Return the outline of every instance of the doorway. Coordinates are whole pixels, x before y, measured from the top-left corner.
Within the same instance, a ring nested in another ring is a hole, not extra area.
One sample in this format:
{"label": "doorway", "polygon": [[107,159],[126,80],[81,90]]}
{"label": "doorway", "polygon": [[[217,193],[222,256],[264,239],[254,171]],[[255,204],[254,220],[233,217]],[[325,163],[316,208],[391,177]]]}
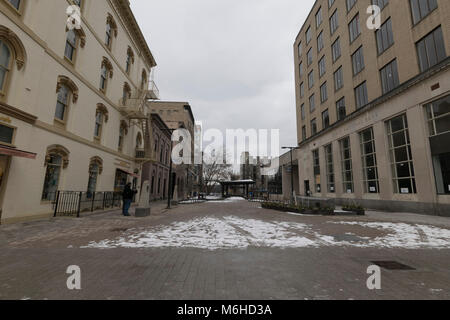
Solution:
{"label": "doorway", "polygon": [[9,163],[10,156],[0,155],[0,222],[1,220],[3,204],[3,198],[5,190],[8,174],[7,176],[8,171]]}
{"label": "doorway", "polygon": [[310,195],[310,182],[311,181],[308,180],[304,181],[305,191],[305,195],[308,196]]}

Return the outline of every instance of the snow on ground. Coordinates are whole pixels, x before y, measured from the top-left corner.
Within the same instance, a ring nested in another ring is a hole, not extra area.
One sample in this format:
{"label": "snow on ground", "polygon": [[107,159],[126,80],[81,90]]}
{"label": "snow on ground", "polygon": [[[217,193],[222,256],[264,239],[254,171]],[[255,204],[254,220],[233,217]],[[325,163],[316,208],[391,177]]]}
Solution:
{"label": "snow on ground", "polygon": [[266,221],[251,219],[244,219],[233,216],[228,216],[221,218],[209,217],[199,218],[184,222],[177,222],[167,226],[162,225],[143,230],[132,229],[128,231],[121,237],[112,240],[108,239],[98,242],[92,242],[83,248],[97,248],[101,249],[116,248],[148,248],[183,247],[213,250],[224,249],[244,249],[250,247],[295,248],[329,246],[377,247],[384,248],[405,248],[409,249],[424,248],[450,248],[450,230],[422,225],[418,226],[402,223],[335,222],[330,223],[346,225],[356,225],[381,231],[382,236],[372,238],[358,235],[348,232],[338,236],[334,236],[323,234],[318,230],[313,229],[313,225],[291,222]]}
{"label": "snow on ground", "polygon": [[208,203],[233,203],[242,201],[246,201],[247,200],[241,197],[229,197],[224,200],[216,201],[208,201]]}

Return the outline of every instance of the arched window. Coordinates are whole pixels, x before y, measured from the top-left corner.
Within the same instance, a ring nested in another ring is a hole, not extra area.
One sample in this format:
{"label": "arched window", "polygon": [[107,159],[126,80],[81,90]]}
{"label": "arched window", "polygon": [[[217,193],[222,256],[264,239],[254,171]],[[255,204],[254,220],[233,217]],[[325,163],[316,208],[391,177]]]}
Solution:
{"label": "arched window", "polygon": [[11,51],[5,42],[0,39],[0,93],[4,93],[5,92],[6,82],[11,66]]}
{"label": "arched window", "polygon": [[72,102],[76,103],[78,96],[78,88],[68,77],[64,76],[59,76],[57,86],[57,100],[55,113],[55,117],[56,121],[60,122],[65,124],[67,121],[69,105],[70,105],[70,97],[72,97]]}
{"label": "arched window", "polygon": [[142,145],[142,134],[139,132],[136,137],[136,149],[141,149]]}
{"label": "arched window", "polygon": [[111,63],[108,58],[104,57],[103,58],[101,68],[100,86],[100,90],[104,93],[106,93],[107,86],[108,82],[108,77],[111,78],[113,77],[113,67]]}
{"label": "arched window", "polygon": [[125,82],[123,89],[122,105],[126,106],[127,100],[131,98],[131,88],[127,82]]}
{"label": "arched window", "polygon": [[102,174],[103,168],[103,160],[99,157],[94,157],[90,159],[89,172],[89,177],[87,191],[87,198],[91,198],[96,191],[98,176]]}
{"label": "arched window", "polygon": [[130,74],[132,64],[134,64],[134,53],[130,46],[129,48],[128,46],[127,54],[126,67],[126,73],[129,74]]}
{"label": "arched window", "polygon": [[106,32],[105,43],[108,48],[111,49],[112,47],[113,36],[116,37],[117,37],[117,25],[112,15],[110,14],[109,13],[107,17],[106,28]]}
{"label": "arched window", "polygon": [[122,120],[120,125],[119,132],[119,141],[118,145],[119,151],[122,151],[123,149],[124,141],[125,137],[128,133],[128,127],[125,121],[123,120]]}
{"label": "arched window", "polygon": [[69,151],[62,146],[58,145],[54,145],[49,147],[48,147],[45,159],[46,172],[45,176],[42,196],[42,200],[47,201],[52,201],[56,199],[56,195],[58,190],[61,173],[63,169],[67,168],[69,161]]}
{"label": "arched window", "polygon": [[107,108],[101,103],[97,104],[97,105],[95,121],[94,135],[94,139],[99,142],[101,139],[102,134],[103,130],[103,124],[108,121],[109,115]]}
{"label": "arched window", "polygon": [[147,73],[145,69],[143,69],[141,77],[141,90],[145,90],[146,89],[146,85],[148,81],[148,78]]}

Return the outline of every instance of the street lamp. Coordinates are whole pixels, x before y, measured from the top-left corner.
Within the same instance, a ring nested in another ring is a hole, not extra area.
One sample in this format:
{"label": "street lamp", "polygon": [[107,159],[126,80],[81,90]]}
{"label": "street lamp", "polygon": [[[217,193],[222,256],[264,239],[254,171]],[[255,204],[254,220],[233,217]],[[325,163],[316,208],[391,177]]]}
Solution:
{"label": "street lamp", "polygon": [[296,150],[300,148],[298,147],[282,147],[282,149],[288,149],[290,150],[291,168],[291,201],[293,201],[294,195],[294,184],[293,167],[293,150]]}

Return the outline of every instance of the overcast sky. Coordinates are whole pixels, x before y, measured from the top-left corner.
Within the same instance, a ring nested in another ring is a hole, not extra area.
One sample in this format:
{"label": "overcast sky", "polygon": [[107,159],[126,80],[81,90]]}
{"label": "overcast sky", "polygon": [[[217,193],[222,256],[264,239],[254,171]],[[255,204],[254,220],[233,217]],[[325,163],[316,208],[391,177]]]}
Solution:
{"label": "overcast sky", "polygon": [[224,129],[281,129],[281,145],[296,145],[295,85],[294,80],[293,45],[296,37],[315,0],[138,0],[131,0],[131,6],[158,64],[155,75],[155,81],[159,87],[162,100],[177,101],[187,101],[192,106],[195,118],[203,122],[204,129],[213,128]]}

